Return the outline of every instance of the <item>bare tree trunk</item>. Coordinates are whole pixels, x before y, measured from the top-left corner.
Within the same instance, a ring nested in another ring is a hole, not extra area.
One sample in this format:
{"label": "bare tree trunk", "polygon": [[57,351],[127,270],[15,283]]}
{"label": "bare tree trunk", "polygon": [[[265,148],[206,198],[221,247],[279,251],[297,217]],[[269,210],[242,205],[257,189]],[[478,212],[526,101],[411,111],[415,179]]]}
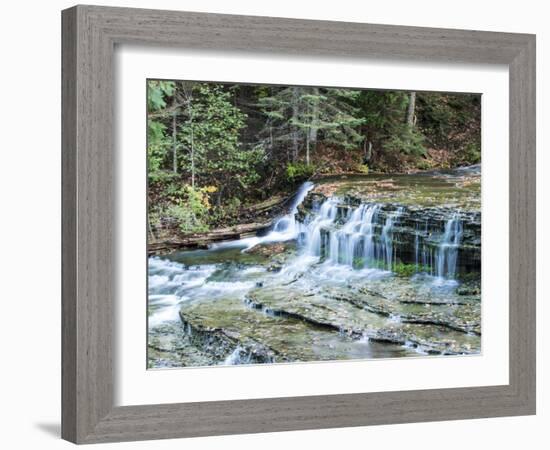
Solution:
{"label": "bare tree trunk", "polygon": [[306,165],[308,165],[309,167],[310,161],[310,130],[307,130],[306,135]]}
{"label": "bare tree trunk", "polygon": [[178,172],[177,165],[177,119],[176,117],[177,115],[175,107],[176,102],[175,95],[173,103],[174,105],[174,110],[172,114],[172,135],[173,157],[173,172],[176,173]]}
{"label": "bare tree trunk", "polygon": [[188,119],[188,123],[190,131],[190,145],[191,179],[191,184],[194,189],[195,185],[195,159],[194,136],[194,128],[192,103],[193,99],[192,86],[186,86],[184,83],[183,88],[183,92],[185,97],[185,101],[187,105]]}
{"label": "bare tree trunk", "polygon": [[369,164],[371,160],[372,156],[372,142],[368,140],[368,136],[365,136],[363,144],[363,149],[364,155],[363,160],[363,164]]}
{"label": "bare tree trunk", "polygon": [[216,205],[219,207],[221,207],[222,202],[223,188],[223,184],[221,184],[218,190],[218,194],[216,198]]}
{"label": "bare tree trunk", "polygon": [[411,91],[409,95],[409,102],[407,110],[407,124],[411,129],[414,127],[415,121],[415,110],[416,96],[416,92],[412,91]]}
{"label": "bare tree trunk", "polygon": [[[299,108],[298,110],[299,95],[298,88],[293,86],[292,97],[292,118],[294,123],[298,122]],[[297,125],[294,124],[292,133],[293,155],[293,161],[296,161],[298,156],[298,135],[299,131]]]}
{"label": "bare tree trunk", "polygon": [[189,126],[190,124],[190,135],[191,157],[191,183],[193,189],[195,186],[195,161],[194,142],[194,138],[193,117],[191,103],[191,97],[188,102]]}
{"label": "bare tree trunk", "polygon": [[[310,141],[315,145],[317,138],[318,131],[319,125],[319,98],[315,98],[312,104],[312,121],[310,129]],[[313,88],[313,95],[317,97],[319,96],[319,88]]]}
{"label": "bare tree trunk", "polygon": [[148,215],[147,220],[147,225],[149,233],[152,239],[152,240],[156,240],[156,237],[153,231],[153,229]]}
{"label": "bare tree trunk", "polygon": [[[310,148],[315,149],[317,141],[317,137],[319,124],[319,102],[318,98],[313,100],[312,105],[311,122],[309,128],[308,148],[306,162],[308,166],[310,163]],[[319,93],[319,88],[314,87],[312,91],[313,95],[318,97]]]}

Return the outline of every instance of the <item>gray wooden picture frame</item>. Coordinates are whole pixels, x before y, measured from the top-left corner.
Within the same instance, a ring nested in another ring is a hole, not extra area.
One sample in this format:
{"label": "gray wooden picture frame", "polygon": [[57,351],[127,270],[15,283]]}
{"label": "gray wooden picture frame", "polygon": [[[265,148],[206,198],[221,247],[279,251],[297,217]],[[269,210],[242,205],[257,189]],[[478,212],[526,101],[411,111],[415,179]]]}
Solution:
{"label": "gray wooden picture frame", "polygon": [[[76,6],[62,12],[62,387],[62,438],[77,443],[88,443],[279,431],[535,414],[535,39],[533,35],[320,21],[88,6]],[[509,66],[510,119],[509,318],[509,384],[497,386],[261,399],[115,407],[113,402],[114,254],[114,169],[113,56],[115,45],[128,43],[187,48],[351,58],[383,58],[419,61],[503,64]]]}

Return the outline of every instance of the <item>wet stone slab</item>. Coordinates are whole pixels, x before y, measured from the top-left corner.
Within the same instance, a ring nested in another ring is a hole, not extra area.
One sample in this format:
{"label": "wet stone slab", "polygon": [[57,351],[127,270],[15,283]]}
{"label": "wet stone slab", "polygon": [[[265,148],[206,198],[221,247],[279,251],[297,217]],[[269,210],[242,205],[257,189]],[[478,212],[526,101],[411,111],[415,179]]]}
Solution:
{"label": "wet stone slab", "polygon": [[410,304],[388,299],[370,292],[363,292],[359,289],[329,286],[304,289],[308,281],[303,277],[291,286],[265,286],[247,293],[246,300],[250,306],[267,314],[297,319],[313,325],[337,331],[357,339],[367,338],[373,341],[387,342],[414,347],[430,353],[451,354],[467,354],[478,353],[480,349],[479,325],[476,321],[479,311],[478,307],[474,301],[460,305],[441,302],[437,304]]}
{"label": "wet stone slab", "polygon": [[451,208],[479,212],[481,207],[481,166],[474,166],[466,170],[453,170],[394,175],[374,174],[366,176],[356,175],[329,177],[317,181],[315,188],[310,194],[319,194],[325,197],[330,196],[338,196],[349,199],[349,203],[367,202],[394,203],[409,206],[414,209],[445,206]]}
{"label": "wet stone slab", "polygon": [[[356,339],[338,330],[285,314],[259,310],[241,299],[226,299],[209,302],[186,304],[181,308],[180,313],[185,332],[191,344],[208,352],[218,364],[261,363],[310,361],[319,361],[376,357],[382,350],[380,345],[372,344],[365,340]],[[395,345],[384,345],[383,355],[404,356],[412,351]]]}

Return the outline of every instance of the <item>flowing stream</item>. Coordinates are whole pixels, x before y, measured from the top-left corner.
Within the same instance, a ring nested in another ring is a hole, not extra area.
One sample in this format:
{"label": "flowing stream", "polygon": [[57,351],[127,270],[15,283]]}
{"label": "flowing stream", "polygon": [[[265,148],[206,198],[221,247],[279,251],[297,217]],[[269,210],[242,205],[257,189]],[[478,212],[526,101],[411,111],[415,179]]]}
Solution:
{"label": "flowing stream", "polygon": [[211,249],[216,250],[233,247],[242,248],[246,251],[258,245],[289,241],[297,238],[301,229],[301,225],[296,219],[297,208],[303,201],[307,194],[315,185],[310,182],[305,182],[298,190],[294,196],[288,213],[276,220],[271,230],[266,234],[262,236],[256,236],[212,245]]}
{"label": "flowing stream", "polygon": [[[421,354],[467,354],[480,352],[480,293],[462,280],[466,273],[479,273],[479,213],[467,208],[451,208],[439,205],[408,205],[392,201],[372,199],[368,196],[336,192],[327,195],[317,191],[314,183],[306,182],[298,189],[285,215],[275,220],[272,227],[261,235],[212,245],[209,250],[183,251],[149,259],[149,368],[224,364],[228,365],[262,363],[409,356]],[[456,180],[439,177],[414,178],[416,184],[406,180],[407,186],[430,182],[456,186]]]}

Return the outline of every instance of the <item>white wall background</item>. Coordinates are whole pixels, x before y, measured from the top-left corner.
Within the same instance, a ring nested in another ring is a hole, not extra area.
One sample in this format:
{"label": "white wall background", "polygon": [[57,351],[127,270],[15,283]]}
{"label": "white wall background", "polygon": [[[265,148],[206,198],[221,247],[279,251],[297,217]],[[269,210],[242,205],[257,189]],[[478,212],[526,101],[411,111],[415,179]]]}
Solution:
{"label": "white wall background", "polygon": [[[2,349],[0,379],[1,444],[3,448],[40,448],[44,450],[69,448],[70,444],[59,439],[60,395],[60,16],[60,10],[73,5],[72,1],[52,0],[46,2],[4,2],[0,19],[1,46],[0,143],[0,194],[1,198],[0,247],[2,251],[0,328]],[[333,0],[260,2],[256,0],[187,0],[127,1],[97,1],[106,5],[333,20],[537,33],[538,215],[538,230],[550,228],[548,206],[543,210],[543,191],[548,191],[550,183],[545,174],[550,168],[542,150],[547,142],[550,96],[546,83],[550,82],[548,70],[550,31],[544,2],[534,0],[498,1],[463,0],[459,2],[390,0],[382,1]],[[338,447],[430,449],[499,448],[542,448],[549,435],[545,425],[550,419],[550,396],[545,379],[550,335],[542,326],[550,317],[543,301],[548,289],[548,267],[542,256],[550,252],[549,241],[539,230],[538,243],[538,416],[309,431],[119,444],[118,449],[170,449],[184,446],[188,449],[237,448],[241,450],[263,448],[311,448],[326,449]]]}

